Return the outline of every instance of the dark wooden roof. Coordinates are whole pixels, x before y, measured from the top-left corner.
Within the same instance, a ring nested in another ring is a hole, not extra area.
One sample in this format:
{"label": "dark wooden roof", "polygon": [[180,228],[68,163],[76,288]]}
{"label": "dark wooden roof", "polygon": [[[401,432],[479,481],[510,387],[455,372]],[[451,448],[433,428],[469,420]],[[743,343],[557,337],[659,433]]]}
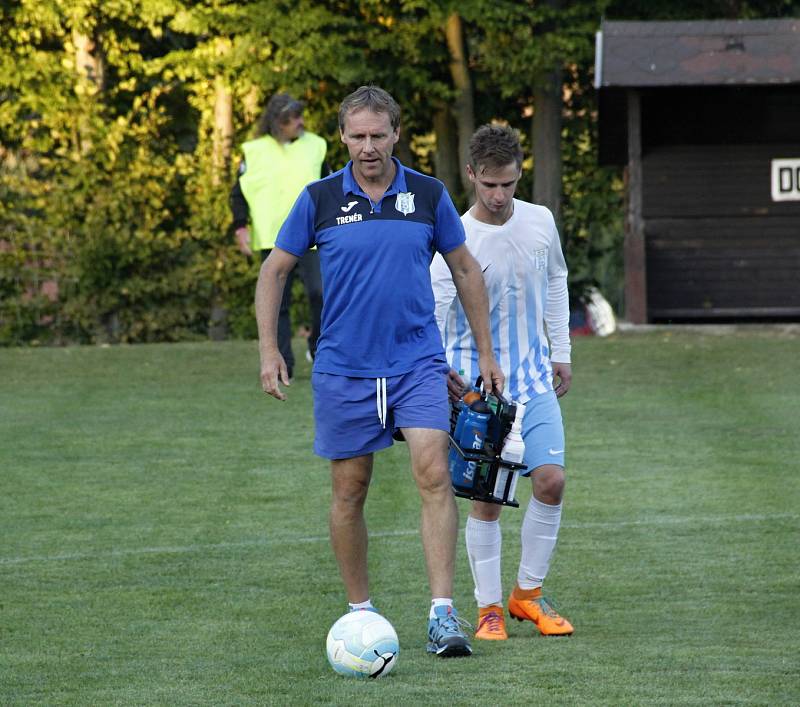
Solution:
{"label": "dark wooden roof", "polygon": [[726,20],[663,22],[603,22],[597,35],[595,87],[639,87],[783,84],[800,83],[800,19],[773,19],[769,20]]}

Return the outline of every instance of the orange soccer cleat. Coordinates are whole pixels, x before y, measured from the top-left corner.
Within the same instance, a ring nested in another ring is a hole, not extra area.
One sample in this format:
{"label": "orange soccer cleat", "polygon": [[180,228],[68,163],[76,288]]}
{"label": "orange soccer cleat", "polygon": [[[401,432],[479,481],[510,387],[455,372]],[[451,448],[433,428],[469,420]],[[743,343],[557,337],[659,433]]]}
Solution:
{"label": "orange soccer cleat", "polygon": [[492,640],[506,640],[508,637],[505,626],[505,620],[502,606],[496,604],[485,607],[479,607],[478,626],[475,635],[475,639]]}
{"label": "orange soccer cleat", "polygon": [[569,621],[559,615],[552,607],[547,599],[542,595],[541,588],[530,590],[524,590],[516,585],[508,601],[508,607],[510,615],[520,621],[528,620],[534,623],[542,635],[549,636],[569,635],[573,633],[573,627]]}

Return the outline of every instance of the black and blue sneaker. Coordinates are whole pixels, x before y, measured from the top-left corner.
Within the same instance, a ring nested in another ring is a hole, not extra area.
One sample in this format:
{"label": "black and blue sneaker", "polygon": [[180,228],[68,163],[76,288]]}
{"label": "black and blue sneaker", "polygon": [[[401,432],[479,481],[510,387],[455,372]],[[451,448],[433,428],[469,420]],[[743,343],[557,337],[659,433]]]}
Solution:
{"label": "black and blue sneaker", "polygon": [[443,657],[471,656],[472,652],[471,646],[467,637],[462,629],[462,626],[470,627],[468,623],[459,618],[455,609],[451,606],[436,606],[434,610],[435,617],[429,620],[427,652]]}

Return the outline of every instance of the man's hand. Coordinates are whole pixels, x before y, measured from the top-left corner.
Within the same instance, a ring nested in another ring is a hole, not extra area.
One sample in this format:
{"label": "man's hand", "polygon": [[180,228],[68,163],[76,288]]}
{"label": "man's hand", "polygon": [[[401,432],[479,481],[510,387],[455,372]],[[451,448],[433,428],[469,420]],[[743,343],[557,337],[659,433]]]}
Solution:
{"label": "man's hand", "polygon": [[466,386],[463,380],[455,370],[451,368],[448,374],[447,382],[448,392],[448,396],[451,402],[457,402],[463,396]]}
{"label": "man's hand", "polygon": [[505,376],[500,366],[496,360],[493,354],[479,357],[479,369],[484,382],[484,387],[488,393],[493,393],[497,395],[502,395],[505,384]]}
{"label": "man's hand", "polygon": [[286,400],[286,396],[279,387],[279,382],[285,386],[289,386],[290,384],[287,367],[283,358],[279,352],[263,354],[262,352],[260,378],[263,391],[281,401]]}
{"label": "man's hand", "polygon": [[558,398],[562,397],[564,395],[569,391],[572,377],[571,368],[571,364],[565,363],[552,362],[553,381],[555,386],[555,392]]}
{"label": "man's hand", "polygon": [[248,256],[252,256],[253,254],[250,244],[250,234],[249,229],[247,226],[236,229],[235,235],[239,251]]}
{"label": "man's hand", "polygon": [[289,385],[289,376],[285,362],[278,349],[277,338],[278,321],[280,304],[287,276],[299,258],[275,246],[268,257],[262,264],[256,285],[255,306],[259,337],[260,371],[260,380],[263,391],[279,400],[286,400],[285,396],[278,384]]}

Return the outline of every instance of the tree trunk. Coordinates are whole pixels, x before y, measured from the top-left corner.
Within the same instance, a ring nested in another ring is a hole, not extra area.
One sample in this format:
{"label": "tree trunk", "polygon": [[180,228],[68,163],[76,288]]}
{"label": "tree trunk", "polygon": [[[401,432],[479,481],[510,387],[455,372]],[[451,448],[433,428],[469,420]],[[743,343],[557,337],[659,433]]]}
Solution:
{"label": "tree trunk", "polygon": [[405,165],[412,168],[416,168],[414,154],[411,148],[408,134],[403,130],[401,125],[400,135],[398,141],[395,145],[393,152],[398,159]]}
{"label": "tree trunk", "polygon": [[465,171],[465,167],[469,160],[469,142],[475,129],[475,121],[473,88],[465,51],[462,22],[458,13],[454,12],[448,17],[445,27],[445,31],[448,48],[450,55],[450,71],[454,87],[457,93],[453,107],[458,133],[459,173],[464,194],[469,194],[471,185]]}
{"label": "tree trunk", "polygon": [[534,168],[533,202],[550,208],[560,232],[561,226],[562,174],[561,142],[562,102],[562,72],[560,69],[547,73],[534,81],[534,110],[532,124]]}
{"label": "tree trunk", "polygon": [[[91,102],[94,96],[103,90],[105,77],[104,61],[95,40],[73,28],[72,37],[75,53],[75,93],[82,101]],[[83,155],[87,154],[92,148],[92,143],[88,111],[82,110],[80,115],[76,116],[76,126],[75,139],[77,143],[76,148],[79,153]]]}
{"label": "tree trunk", "polygon": [[435,176],[443,182],[455,201],[462,190],[460,179],[460,171],[457,132],[449,106],[442,104],[435,112],[433,116],[433,125],[436,138],[436,149],[434,155],[434,162]]}
{"label": "tree trunk", "polygon": [[215,97],[213,143],[213,184],[218,185],[229,180],[230,173],[230,165],[234,136],[232,94],[225,81],[220,75],[215,78]]}
{"label": "tree trunk", "polygon": [[75,62],[78,81],[86,85],[91,95],[103,90],[105,77],[103,59],[93,38],[83,34],[77,30],[73,29],[72,36],[75,49]]}

